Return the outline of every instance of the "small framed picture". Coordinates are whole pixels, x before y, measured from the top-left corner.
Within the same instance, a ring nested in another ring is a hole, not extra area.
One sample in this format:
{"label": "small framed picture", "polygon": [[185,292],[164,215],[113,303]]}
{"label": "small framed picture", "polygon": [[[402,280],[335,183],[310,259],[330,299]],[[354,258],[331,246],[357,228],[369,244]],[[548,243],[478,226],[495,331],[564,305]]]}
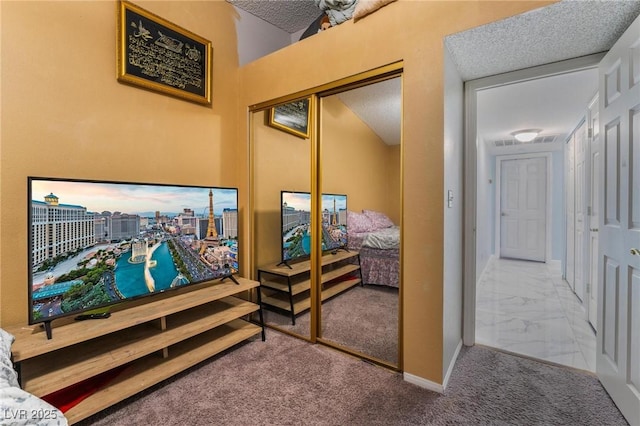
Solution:
{"label": "small framed picture", "polygon": [[273,127],[302,138],[309,138],[310,103],[310,98],[306,98],[294,101],[271,108],[269,112],[269,125]]}

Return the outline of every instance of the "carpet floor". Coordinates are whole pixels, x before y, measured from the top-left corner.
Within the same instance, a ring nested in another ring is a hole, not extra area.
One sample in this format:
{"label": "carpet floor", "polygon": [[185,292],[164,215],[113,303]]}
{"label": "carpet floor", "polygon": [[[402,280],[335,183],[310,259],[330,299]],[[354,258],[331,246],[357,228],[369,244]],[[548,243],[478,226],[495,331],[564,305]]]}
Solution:
{"label": "carpet floor", "polygon": [[[354,287],[323,302],[322,307],[322,335],[324,339],[351,349],[366,355],[397,365],[398,361],[398,349],[399,307],[398,288],[374,285],[366,285]],[[310,314],[308,310],[296,317],[296,325],[291,325],[291,316],[264,309],[265,323],[307,338],[310,336]]]}
{"label": "carpet floor", "polygon": [[478,346],[462,348],[444,395],[432,392],[404,381],[401,374],[370,364],[321,345],[315,345],[268,329],[266,343],[259,340],[246,342],[79,423],[83,425],[127,426],[142,424],[185,425],[481,425],[549,425],[614,426],[627,424],[595,376],[588,373],[538,362]]}

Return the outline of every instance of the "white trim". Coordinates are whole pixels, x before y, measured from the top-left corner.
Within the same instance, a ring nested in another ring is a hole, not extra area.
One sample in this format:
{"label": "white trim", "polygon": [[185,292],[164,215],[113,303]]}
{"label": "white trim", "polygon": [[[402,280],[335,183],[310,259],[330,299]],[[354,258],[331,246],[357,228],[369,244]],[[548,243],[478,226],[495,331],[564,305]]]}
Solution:
{"label": "white trim", "polygon": [[476,284],[482,281],[485,276],[486,272],[491,264],[496,261],[494,260],[497,258],[496,255],[492,254],[487,261],[484,268],[481,273],[478,279]]}
{"label": "white trim", "polygon": [[439,393],[444,393],[444,389],[443,385],[436,383],[418,376],[417,376],[404,372],[403,375],[403,379],[408,382],[423,388]]}
{"label": "white trim", "polygon": [[455,364],[457,360],[463,344],[462,340],[460,340],[458,344],[454,353],[454,355],[447,371],[444,378],[442,387],[444,392],[448,384],[448,382],[453,371]]}
{"label": "white trim", "polygon": [[552,184],[552,154],[549,152],[540,152],[538,153],[528,153],[496,156],[496,183],[495,206],[494,229],[495,238],[494,245],[494,249],[495,257],[501,258],[501,225],[500,221],[501,201],[501,171],[502,161],[539,158],[544,158],[546,163],[546,201],[545,224],[545,264],[551,260],[551,256],[552,200],[551,192]]}
{"label": "white trim", "polygon": [[488,88],[583,70],[597,67],[605,53],[599,53],[578,58],[478,79],[465,82],[465,134],[464,209],[464,255],[463,338],[464,344],[469,346],[475,344],[476,279],[476,229],[477,207],[476,201],[477,189],[477,92]]}
{"label": "white trim", "polygon": [[465,166],[463,172],[464,215],[463,224],[463,338],[464,345],[471,346],[475,344],[476,285],[476,258],[477,188],[477,89],[472,81],[471,83],[465,83],[465,139],[464,156]]}
{"label": "white trim", "polygon": [[558,271],[561,275],[562,273],[562,261],[560,260],[554,259],[550,259],[547,263],[550,269],[554,271]]}

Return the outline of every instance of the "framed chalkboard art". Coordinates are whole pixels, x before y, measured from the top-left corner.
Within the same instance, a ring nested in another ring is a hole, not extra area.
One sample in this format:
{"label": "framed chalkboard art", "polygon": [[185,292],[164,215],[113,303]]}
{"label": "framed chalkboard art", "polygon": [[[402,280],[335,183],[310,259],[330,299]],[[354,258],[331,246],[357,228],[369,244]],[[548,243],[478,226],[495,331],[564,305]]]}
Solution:
{"label": "framed chalkboard art", "polygon": [[211,105],[212,46],[211,42],[125,0],[119,0],[118,5],[118,18],[117,45],[118,81],[201,104]]}
{"label": "framed chalkboard art", "polygon": [[270,108],[269,117],[269,125],[302,138],[309,138],[309,132],[310,98],[305,98]]}

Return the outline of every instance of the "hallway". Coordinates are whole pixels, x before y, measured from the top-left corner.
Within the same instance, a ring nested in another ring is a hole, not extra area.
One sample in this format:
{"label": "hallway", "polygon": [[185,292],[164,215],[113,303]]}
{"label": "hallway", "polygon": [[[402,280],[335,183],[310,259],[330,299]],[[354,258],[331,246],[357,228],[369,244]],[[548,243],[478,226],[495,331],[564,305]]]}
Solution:
{"label": "hallway", "polygon": [[476,343],[535,358],[584,370],[595,372],[596,341],[594,332],[586,320],[585,312],[580,302],[563,279],[559,265],[555,267],[543,263],[503,259],[493,259],[488,265],[477,286],[476,323]]}

